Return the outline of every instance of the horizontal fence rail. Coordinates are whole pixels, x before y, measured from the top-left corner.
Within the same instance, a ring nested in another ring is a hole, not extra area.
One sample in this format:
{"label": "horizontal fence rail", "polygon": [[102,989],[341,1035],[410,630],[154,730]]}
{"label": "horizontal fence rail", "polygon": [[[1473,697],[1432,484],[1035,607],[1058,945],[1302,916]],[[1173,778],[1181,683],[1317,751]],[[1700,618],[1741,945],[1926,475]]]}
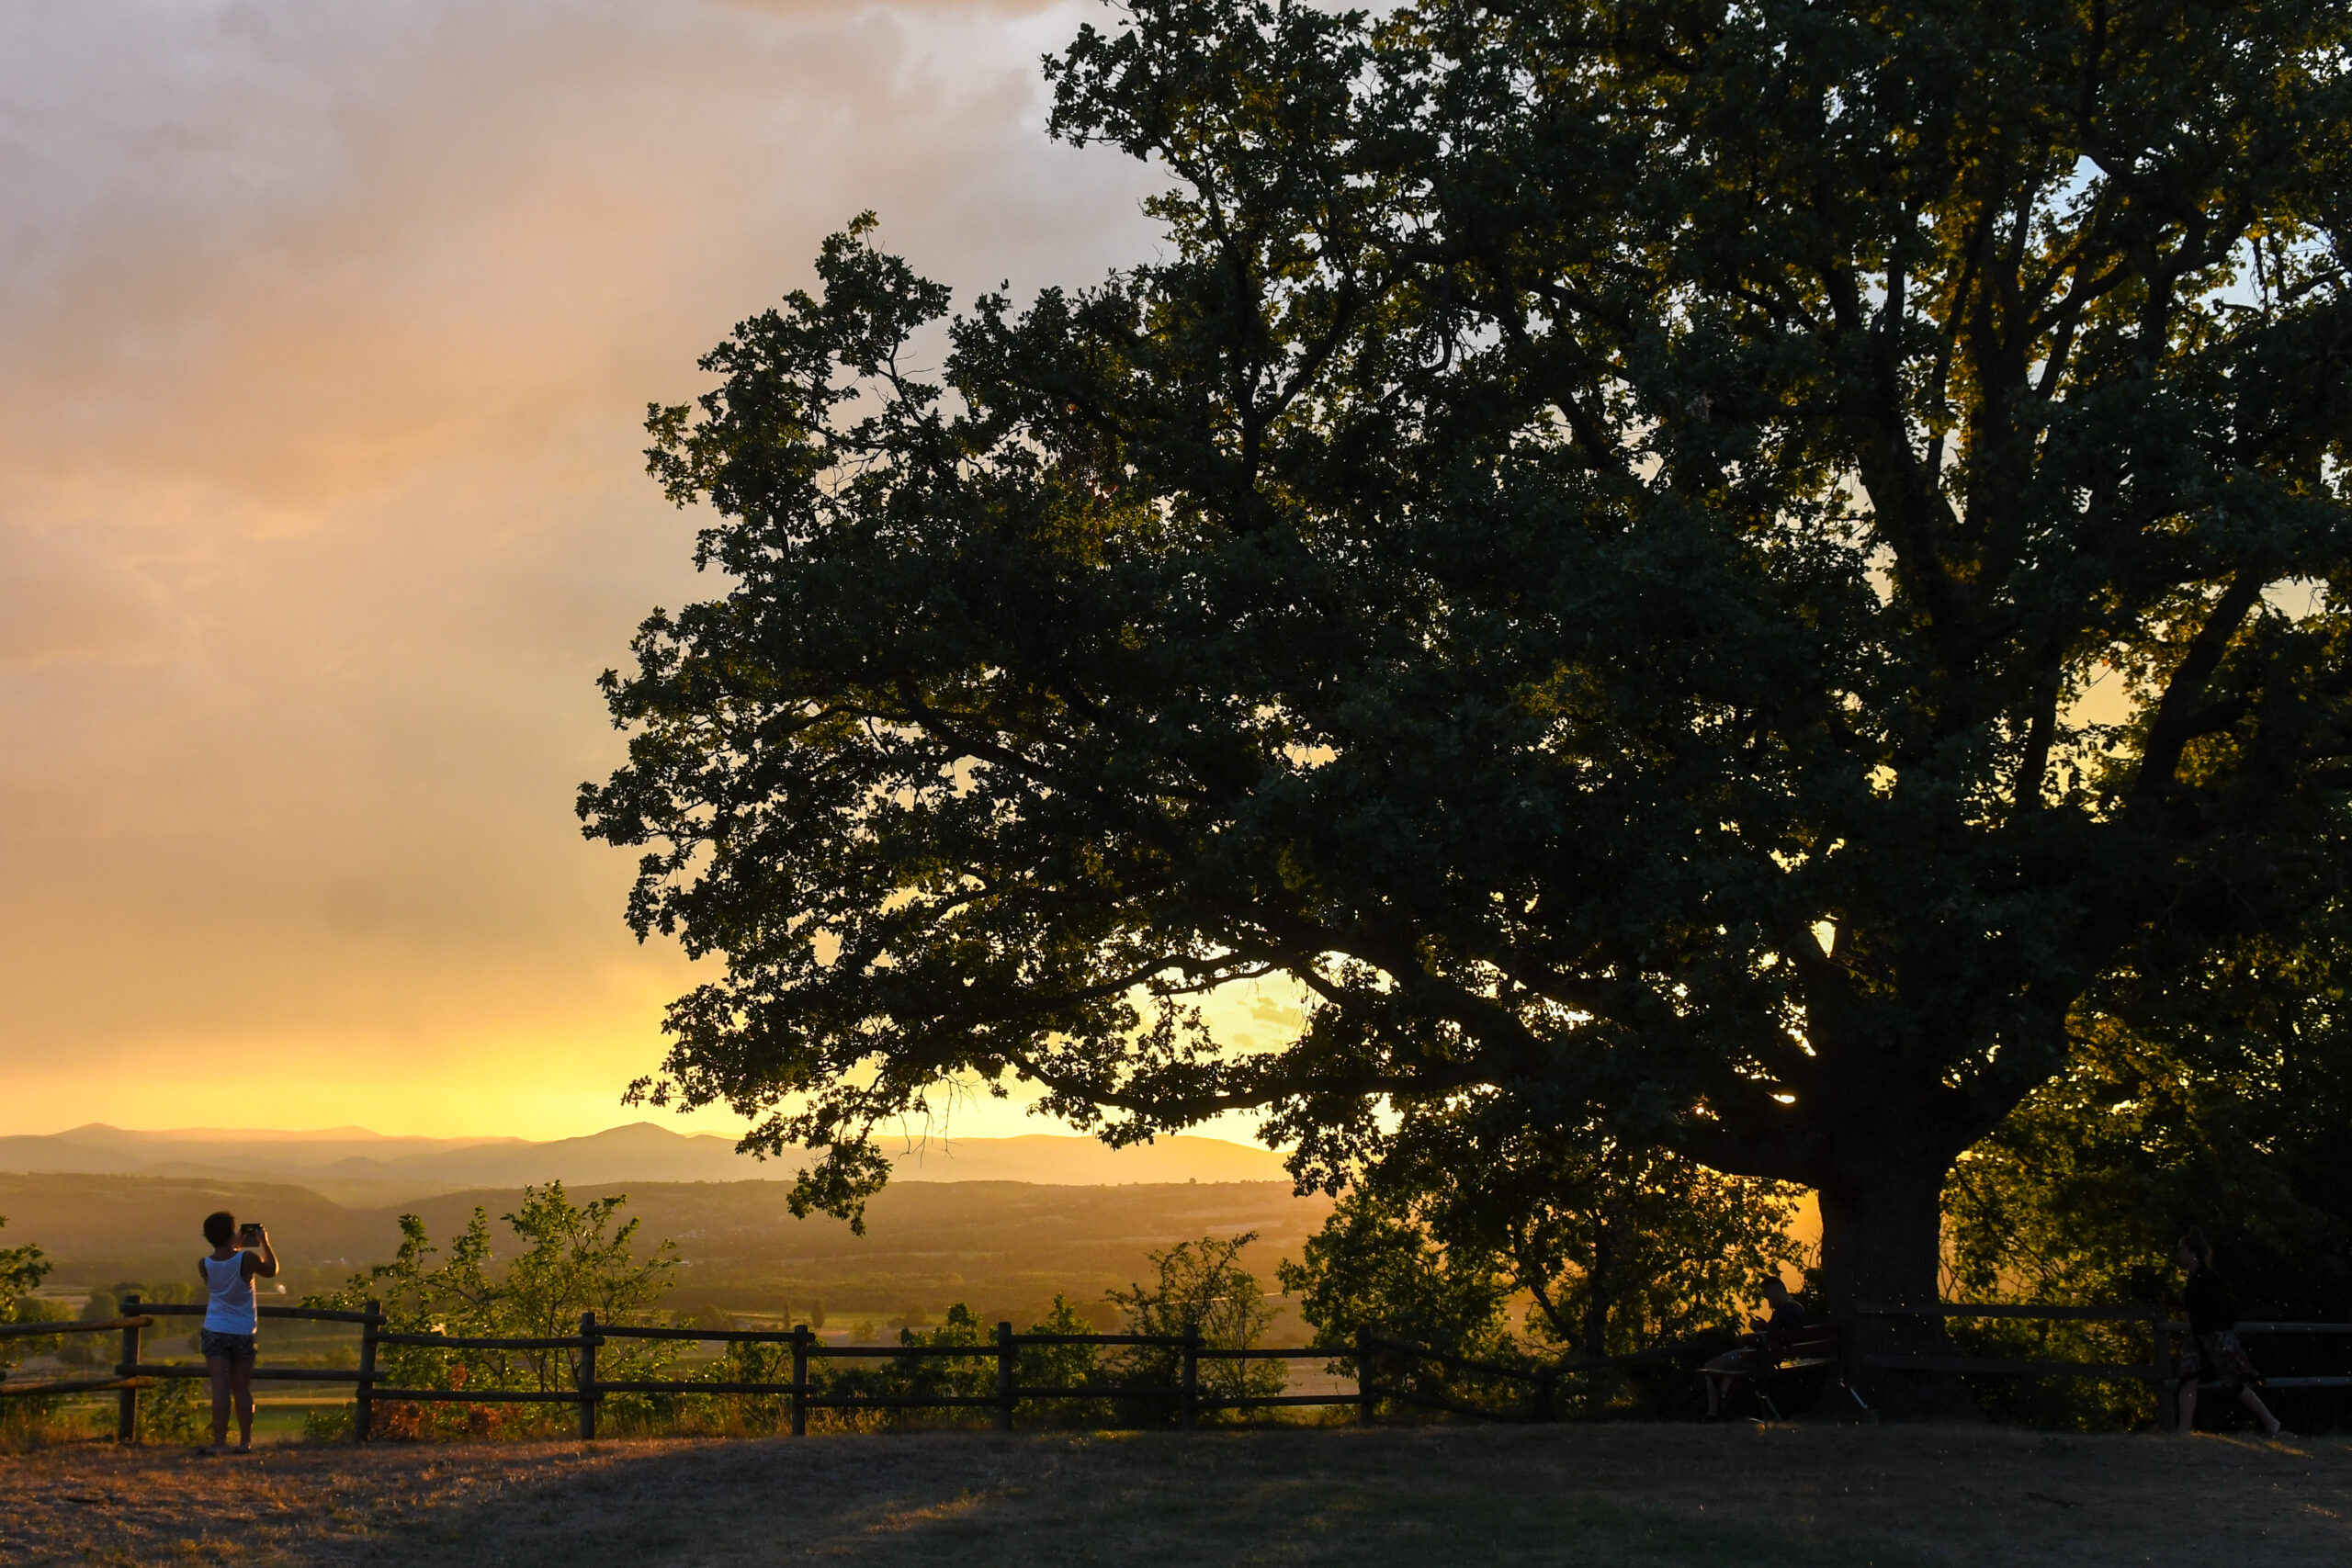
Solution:
{"label": "horizontal fence rail", "polygon": [[[48,1396],[114,1390],[129,1391],[129,1397],[150,1383],[133,1369],[119,1366],[115,1374],[28,1383],[8,1381],[6,1372],[0,1371],[0,1397]],[[130,1315],[96,1321],[23,1323],[0,1325],[0,1337],[62,1337],[68,1335],[120,1331],[128,1346],[141,1330],[153,1325],[153,1319],[143,1315]]]}
{"label": "horizontal fence rail", "polygon": [[583,1348],[591,1341],[581,1336],[553,1337],[470,1337],[450,1336],[435,1333],[378,1333],[374,1337],[378,1345],[422,1347],[460,1349],[469,1348],[522,1350],[569,1349]]}
{"label": "horizontal fence rail", "polygon": [[54,1337],[71,1334],[114,1331],[134,1326],[141,1327],[152,1326],[152,1318],[143,1317],[123,1317],[88,1322],[45,1322],[0,1325],[0,1337]]}
{"label": "horizontal fence rail", "polygon": [[[365,1325],[372,1320],[366,1312],[340,1309],[265,1305],[254,1309],[260,1318]],[[126,1296],[126,1302],[139,1301],[139,1313],[153,1316],[203,1316],[209,1310],[205,1303],[147,1303],[136,1296]]]}
{"label": "horizontal fence rail", "polygon": [[[356,1385],[370,1377],[355,1370],[273,1366],[255,1366],[247,1374],[254,1381]],[[208,1367],[199,1363],[141,1363],[133,1364],[124,1375],[150,1379],[204,1379],[209,1377]]]}

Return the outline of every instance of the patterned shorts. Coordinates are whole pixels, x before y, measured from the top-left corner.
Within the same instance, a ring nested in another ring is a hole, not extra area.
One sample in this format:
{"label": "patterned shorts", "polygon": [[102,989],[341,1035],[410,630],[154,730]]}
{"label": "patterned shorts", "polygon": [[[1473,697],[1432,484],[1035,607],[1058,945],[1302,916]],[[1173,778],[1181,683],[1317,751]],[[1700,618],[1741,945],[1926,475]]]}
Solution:
{"label": "patterned shorts", "polygon": [[256,1357],[256,1336],[252,1334],[237,1334],[204,1329],[199,1331],[201,1354],[208,1359],[225,1359],[232,1365],[254,1362]]}
{"label": "patterned shorts", "polygon": [[2235,1393],[2248,1382],[2259,1383],[2264,1381],[2233,1329],[2197,1337],[2179,1364],[2178,1375],[2185,1383],[2193,1380],[2215,1382],[2225,1391]]}

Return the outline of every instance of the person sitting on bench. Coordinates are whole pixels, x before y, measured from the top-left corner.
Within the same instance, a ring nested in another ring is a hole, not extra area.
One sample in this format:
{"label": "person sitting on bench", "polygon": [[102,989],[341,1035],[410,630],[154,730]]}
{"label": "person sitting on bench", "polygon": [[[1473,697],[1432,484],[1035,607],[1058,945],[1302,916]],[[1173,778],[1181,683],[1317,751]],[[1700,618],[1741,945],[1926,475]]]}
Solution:
{"label": "person sitting on bench", "polygon": [[[1770,1369],[1767,1347],[1758,1343],[1742,1346],[1709,1359],[1702,1371],[1708,1400],[1707,1420],[1721,1419],[1724,1403],[1732,1383],[1740,1377],[1755,1376]],[[1767,1277],[1761,1288],[1770,1314],[1749,1319],[1751,1332],[1760,1336],[1798,1331],[1806,1326],[1804,1308],[1778,1276]]]}

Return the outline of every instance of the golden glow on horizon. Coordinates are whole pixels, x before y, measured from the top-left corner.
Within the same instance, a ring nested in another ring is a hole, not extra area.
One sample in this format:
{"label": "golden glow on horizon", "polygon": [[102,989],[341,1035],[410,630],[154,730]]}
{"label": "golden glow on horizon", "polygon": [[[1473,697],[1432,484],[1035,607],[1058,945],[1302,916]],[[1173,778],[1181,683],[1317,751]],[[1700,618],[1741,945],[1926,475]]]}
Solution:
{"label": "golden glow on horizon", "polygon": [[[0,1114],[0,1134],[51,1134],[92,1121],[149,1131],[195,1127],[250,1127],[297,1132],[355,1125],[386,1135],[571,1137],[643,1119],[679,1132],[739,1136],[748,1123],[722,1106],[686,1113],[619,1104],[616,1088],[652,1066],[642,1043],[656,1028],[667,989],[643,995],[641,1018],[620,1007],[600,1020],[593,1009],[550,1028],[524,1021],[437,1036],[345,1029],[322,1038],[296,1035],[244,1041],[230,1071],[190,1075],[188,1058],[216,1047],[199,1039],[124,1052],[102,1083],[71,1064],[55,1069],[18,1060],[10,1071],[12,1100]],[[937,1100],[929,1133],[990,1137],[1075,1131],[1057,1119],[1029,1114],[1030,1093],[996,1100],[974,1082]],[[1223,1037],[1262,1044],[1285,1009],[1261,997],[1237,994],[1209,1001]],[[1255,1143],[1255,1120],[1230,1114],[1189,1131],[1234,1142]],[[484,1060],[537,1070],[536,1076],[479,1070]],[[918,1117],[896,1131],[919,1138],[927,1129]]]}

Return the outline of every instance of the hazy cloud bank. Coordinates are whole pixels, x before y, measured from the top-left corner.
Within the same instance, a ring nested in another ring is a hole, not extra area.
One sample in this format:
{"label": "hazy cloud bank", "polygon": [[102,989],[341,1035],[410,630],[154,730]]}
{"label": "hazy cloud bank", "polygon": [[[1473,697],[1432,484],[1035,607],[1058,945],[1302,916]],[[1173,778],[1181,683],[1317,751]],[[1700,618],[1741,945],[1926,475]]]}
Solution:
{"label": "hazy cloud bank", "polygon": [[42,1130],[93,1117],[140,1125],[231,1121],[553,1135],[608,1124],[617,1086],[651,1063],[659,1006],[683,979],[673,954],[636,948],[617,921],[624,858],[579,842],[569,794],[616,754],[590,683],[647,608],[695,591],[684,556],[691,527],[641,478],[641,408],[695,390],[695,355],[806,275],[818,238],[862,207],[882,211],[887,241],[959,288],[1089,280],[1146,243],[1140,169],[1046,141],[1035,59],[1100,12],[1093,5],[435,3],[73,3],[0,8],[0,720],[13,742],[0,756],[0,1053],[12,1091],[0,1130]]}

